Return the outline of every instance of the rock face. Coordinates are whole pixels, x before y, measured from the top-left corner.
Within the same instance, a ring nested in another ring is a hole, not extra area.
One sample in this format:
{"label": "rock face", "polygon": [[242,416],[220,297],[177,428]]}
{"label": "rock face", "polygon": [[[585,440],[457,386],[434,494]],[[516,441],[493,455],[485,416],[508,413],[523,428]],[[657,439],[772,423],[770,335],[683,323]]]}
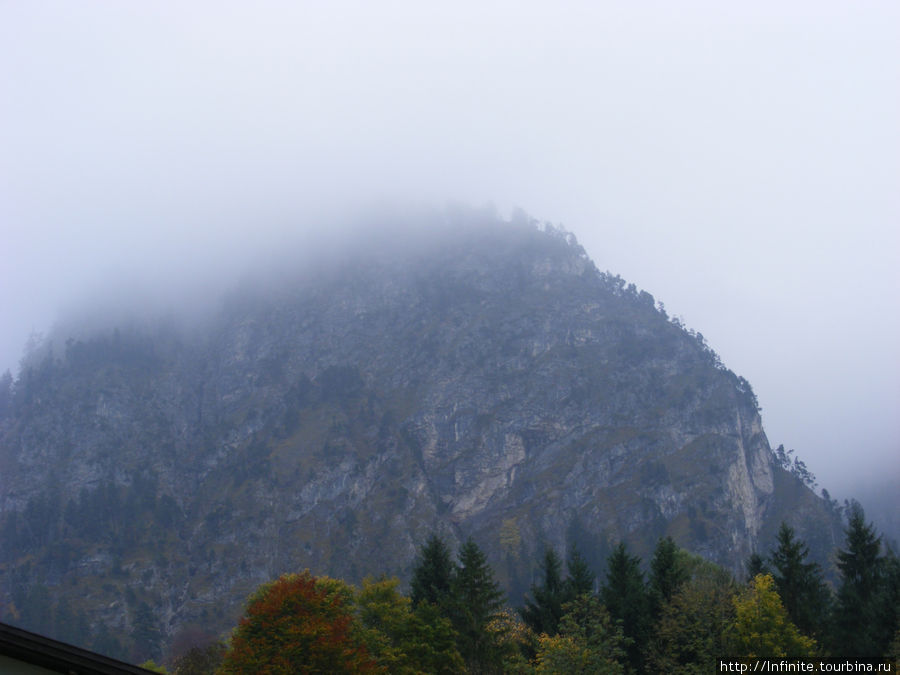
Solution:
{"label": "rock face", "polygon": [[508,223],[469,215],[397,248],[388,237],[367,252],[245,286],[226,300],[212,323],[189,335],[163,325],[101,331],[46,354],[34,354],[14,387],[0,434],[0,523],[2,530],[0,606],[33,609],[42,588],[84,610],[95,634],[101,620],[126,637],[124,646],[150,653],[190,623],[221,631],[232,625],[247,594],[258,584],[286,571],[304,568],[357,581],[366,574],[408,574],[418,545],[434,530],[453,543],[472,535],[517,603],[546,544],[562,551],[574,541],[598,569],[611,545],[622,538],[645,557],[661,535],[735,570],[788,519],[811,544],[831,538],[837,525],[823,502],[776,461],[763,430],[754,395],[747,382],[725,369],[700,337],[670,320],[649,295],[597,270],[571,236],[526,222]]}

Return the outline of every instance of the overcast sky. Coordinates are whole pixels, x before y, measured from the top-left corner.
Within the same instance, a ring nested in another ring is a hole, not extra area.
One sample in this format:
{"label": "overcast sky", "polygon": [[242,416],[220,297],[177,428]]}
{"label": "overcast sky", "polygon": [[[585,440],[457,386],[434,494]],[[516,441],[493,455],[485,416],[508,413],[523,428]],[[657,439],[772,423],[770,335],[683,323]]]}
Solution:
{"label": "overcast sky", "polygon": [[30,330],[48,331],[61,309],[120,274],[178,282],[269,240],[287,223],[304,227],[317,207],[382,197],[516,207],[573,231],[596,263],[647,290],[706,338],[728,367],[747,378],[757,391],[771,444],[795,448],[824,485],[838,493],[853,481],[900,473],[900,4],[893,0],[708,2],[339,2],[56,2],[0,0],[0,369],[16,368]]}

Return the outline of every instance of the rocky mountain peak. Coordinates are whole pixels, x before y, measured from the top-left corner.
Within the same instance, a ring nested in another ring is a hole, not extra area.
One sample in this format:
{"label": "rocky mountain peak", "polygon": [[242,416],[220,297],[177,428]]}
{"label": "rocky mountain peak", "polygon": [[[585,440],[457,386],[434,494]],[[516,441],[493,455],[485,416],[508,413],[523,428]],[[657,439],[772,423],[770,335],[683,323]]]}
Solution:
{"label": "rocky mountain peak", "polygon": [[532,581],[532,567],[546,544],[561,551],[575,542],[598,571],[610,547],[621,538],[645,556],[660,536],[672,535],[679,544],[737,571],[749,554],[770,540],[784,518],[813,546],[828,550],[837,524],[823,503],[772,455],[750,384],[725,368],[699,335],[670,320],[650,295],[595,267],[571,235],[520,216],[507,223],[487,214],[447,213],[437,227],[425,231],[383,231],[355,249],[322,256],[290,255],[229,295],[202,329],[187,334],[165,324],[54,336],[55,348],[32,358],[14,384],[0,432],[0,597],[19,606],[36,587],[51,587],[96,618],[127,633],[141,615],[165,637],[190,624],[227,629],[250,589],[281,573],[305,568],[354,580],[373,573],[407,575],[418,546],[434,531],[455,543],[471,536],[482,546],[515,601]]}

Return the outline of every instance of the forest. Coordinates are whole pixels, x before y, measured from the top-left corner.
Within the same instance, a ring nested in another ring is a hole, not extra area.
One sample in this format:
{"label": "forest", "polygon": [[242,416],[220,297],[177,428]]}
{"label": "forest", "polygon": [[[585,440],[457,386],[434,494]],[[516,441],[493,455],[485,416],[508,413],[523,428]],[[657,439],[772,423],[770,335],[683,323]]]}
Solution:
{"label": "forest", "polygon": [[358,588],[339,579],[302,572],[283,576],[258,588],[247,600],[244,615],[228,639],[187,646],[165,667],[150,661],[143,664],[146,668],[175,675],[326,672],[333,673],[702,673],[715,672],[716,659],[787,659],[824,658],[892,660],[895,669],[900,653],[900,561],[867,521],[861,507],[851,508],[843,547],[836,551],[837,584],[827,582],[821,566],[808,560],[808,549],[787,523],[781,526],[775,546],[767,556],[753,555],[747,562],[746,579],[739,581],[723,568],[679,548],[670,537],[660,539],[647,566],[621,542],[608,557],[604,579],[597,579],[578,549],[569,550],[565,562],[549,547],[540,563],[540,574],[520,608],[510,609],[481,549],[469,538],[453,556],[446,543],[435,534],[420,548],[407,595],[396,578],[366,578]]}

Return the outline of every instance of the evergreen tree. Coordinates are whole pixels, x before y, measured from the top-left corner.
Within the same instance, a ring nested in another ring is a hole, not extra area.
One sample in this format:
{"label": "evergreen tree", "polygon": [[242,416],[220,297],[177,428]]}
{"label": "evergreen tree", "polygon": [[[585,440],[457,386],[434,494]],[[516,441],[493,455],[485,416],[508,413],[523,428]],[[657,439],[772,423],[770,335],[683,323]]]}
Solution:
{"label": "evergreen tree", "polygon": [[782,522],[777,539],[777,547],[770,556],[776,590],[792,622],[805,634],[812,635],[821,633],[823,618],[827,615],[829,596],[819,564],[806,561],[809,551],[805,543],[794,539],[794,529]]}
{"label": "evergreen tree", "polygon": [[882,640],[889,643],[886,649],[883,653],[894,658],[900,657],[900,642],[895,638],[900,638],[900,559],[892,550],[888,550],[884,560],[884,583],[883,598],[881,604],[882,609],[880,622],[883,628]]}
{"label": "evergreen tree", "polygon": [[564,584],[561,577],[562,562],[553,549],[548,547],[541,565],[543,579],[541,586],[532,584],[531,589],[532,600],[526,597],[525,605],[520,611],[521,616],[528,627],[538,634],[556,635],[558,631],[559,622],[562,616],[562,607],[564,600]]}
{"label": "evergreen tree", "polygon": [[581,555],[576,545],[573,543],[570,549],[567,564],[568,576],[564,583],[564,596],[566,602],[572,602],[582,595],[593,593],[596,578],[595,574],[591,571],[586,561]]}
{"label": "evergreen tree", "polygon": [[890,659],[895,671],[900,670],[900,629],[898,629],[888,649],[887,656]]}
{"label": "evergreen tree", "polygon": [[768,574],[769,572],[765,559],[758,553],[754,552],[749,557],[745,565],[748,581],[752,580],[757,576],[761,574]]}
{"label": "evergreen tree", "polygon": [[601,599],[614,620],[620,623],[624,634],[631,642],[627,649],[628,661],[636,672],[642,672],[643,650],[649,635],[651,621],[649,599],[638,557],[629,555],[624,542],[620,542],[608,559],[606,582],[601,590]]}
{"label": "evergreen tree", "polygon": [[863,509],[855,502],[851,507],[846,535],[846,548],[837,552],[837,564],[841,577],[833,618],[831,637],[833,654],[841,657],[874,658],[884,653],[892,636],[882,621],[886,612],[883,605],[886,601],[882,586],[884,579],[884,560],[880,557],[881,538],[876,535],[873,527],[866,524]]}
{"label": "evergreen tree", "polygon": [[483,553],[470,537],[460,548],[458,555],[458,566],[451,585],[452,599],[451,619],[459,637],[458,646],[470,672],[485,673],[497,671],[503,658],[502,636],[487,630],[488,625],[497,615],[502,605],[503,596]]}
{"label": "evergreen tree", "polygon": [[688,578],[688,572],[684,563],[679,554],[679,548],[671,537],[659,538],[650,566],[649,592],[652,615],[656,620],[664,603],[670,601],[673,595]]}
{"label": "evergreen tree", "polygon": [[423,603],[429,603],[446,610],[446,605],[449,600],[454,573],[454,566],[449,548],[436,534],[432,534],[420,552],[412,573],[410,598],[414,608]]}

